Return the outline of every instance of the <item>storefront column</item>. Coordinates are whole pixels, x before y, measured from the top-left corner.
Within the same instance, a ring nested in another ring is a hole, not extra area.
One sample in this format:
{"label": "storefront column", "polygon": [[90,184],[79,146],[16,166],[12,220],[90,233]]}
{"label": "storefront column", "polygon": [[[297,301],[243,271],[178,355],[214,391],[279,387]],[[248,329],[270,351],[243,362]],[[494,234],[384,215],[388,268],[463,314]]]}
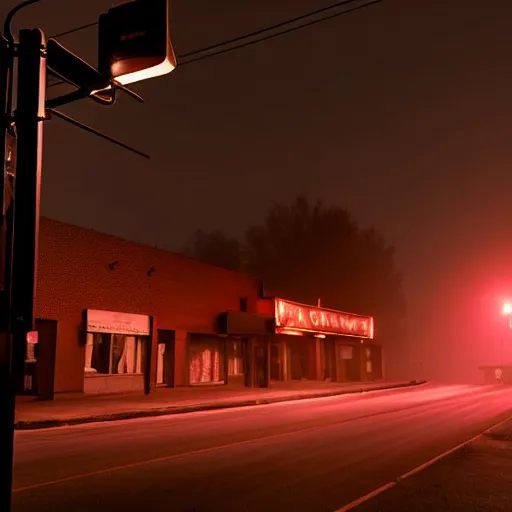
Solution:
{"label": "storefront column", "polygon": [[364,344],[360,344],[358,348],[359,354],[360,379],[362,382],[366,382],[366,356]]}
{"label": "storefront column", "polygon": [[146,350],[146,361],[144,361],[144,390],[145,394],[149,394],[156,385],[157,341],[157,334],[156,321],[154,317],[150,317],[150,332],[146,342],[147,343]]}
{"label": "storefront column", "polygon": [[315,380],[319,381],[323,380],[324,367],[323,358],[323,352],[322,348],[323,340],[315,337],[315,361],[316,365],[315,372]]}
{"label": "storefront column", "polygon": [[225,336],[224,341],[222,348],[223,358],[224,385],[228,385],[229,381],[229,364],[228,343],[228,338],[226,337]]}
{"label": "storefront column", "polygon": [[188,364],[187,347],[188,333],[184,330],[175,330],[175,386],[188,386]]}
{"label": "storefront column", "polygon": [[281,341],[281,349],[282,363],[283,373],[282,378],[283,376],[283,382],[287,382],[290,381],[290,376],[289,363],[290,365],[289,356],[289,352],[288,345],[285,341]]}
{"label": "storefront column", "polygon": [[256,370],[256,360],[255,356],[257,339],[253,338],[249,338],[246,342],[245,367],[245,386],[252,388],[257,387]]}
{"label": "storefront column", "polygon": [[371,366],[373,364],[371,354],[371,350],[368,356],[367,351],[370,347],[364,343],[360,343],[360,361],[361,381],[366,382],[370,380],[372,373],[368,371],[368,362]]}
{"label": "storefront column", "polygon": [[267,356],[266,363],[266,374],[265,383],[264,387],[270,387],[271,364],[271,339],[267,337],[266,342],[266,352]]}
{"label": "storefront column", "polygon": [[252,361],[251,375],[252,386],[258,388],[270,387],[270,359],[271,343],[269,338],[262,337],[253,340],[251,353]]}

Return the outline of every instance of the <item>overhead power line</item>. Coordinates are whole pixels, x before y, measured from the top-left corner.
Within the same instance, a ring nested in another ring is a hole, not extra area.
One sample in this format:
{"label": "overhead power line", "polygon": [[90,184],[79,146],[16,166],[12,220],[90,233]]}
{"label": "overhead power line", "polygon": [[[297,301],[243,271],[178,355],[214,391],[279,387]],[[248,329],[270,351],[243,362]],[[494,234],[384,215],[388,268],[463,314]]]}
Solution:
{"label": "overhead power line", "polygon": [[186,53],[180,56],[181,58],[185,58],[221,47],[226,45],[231,44],[269,32],[295,23],[300,21],[344,6],[350,4],[357,2],[361,2],[361,0],[342,0],[335,3],[281,22],[237,37],[219,42],[203,48]]}
{"label": "overhead power line", "polygon": [[[180,63],[181,66],[226,53],[240,49],[278,37],[322,22],[342,16],[355,11],[363,9],[382,2],[384,0],[372,0],[364,4],[327,16],[322,17],[306,23],[275,33],[253,40],[249,41],[224,49],[193,58]],[[206,51],[204,48],[190,53],[191,54],[197,54]],[[181,55],[180,58],[186,57],[185,55]],[[229,44],[227,42],[222,44]]]}
{"label": "overhead power line", "polygon": [[[216,56],[244,48],[259,43],[326,21],[369,7],[382,2],[384,0],[371,0],[365,3],[335,13],[327,16],[323,16],[301,24],[295,25],[298,22],[302,20],[317,16],[319,14],[331,11],[360,1],[362,0],[343,0],[336,3],[261,29],[210,45],[206,47],[176,56],[180,59],[197,56],[179,63],[180,67],[187,64]],[[96,25],[98,23],[91,23],[68,31],[51,37],[61,37]],[[47,87],[53,87],[65,83],[64,81],[59,81],[51,84]],[[275,32],[274,31],[289,25],[294,25],[288,29]],[[227,48],[221,48],[233,44],[234,43],[241,43]],[[213,52],[217,47],[222,49]],[[259,35],[264,36],[250,39]],[[203,53],[207,53],[204,55],[199,55]],[[273,33],[266,35],[269,32]]]}
{"label": "overhead power line", "polygon": [[[311,17],[336,8],[352,3],[360,1],[361,0],[342,0],[337,2],[284,21],[237,37],[210,45],[210,46],[183,54],[182,57],[187,57],[222,46],[226,44],[231,44],[247,38],[256,36],[268,31],[277,29],[292,23],[294,23],[306,18]],[[96,21],[50,36],[53,38],[63,37],[98,25],[98,21]]]}
{"label": "overhead power line", "polygon": [[97,25],[98,25],[98,21],[94,22],[93,22],[71,29],[64,32],[53,35],[52,38],[57,38],[66,36],[86,29],[91,28]]}

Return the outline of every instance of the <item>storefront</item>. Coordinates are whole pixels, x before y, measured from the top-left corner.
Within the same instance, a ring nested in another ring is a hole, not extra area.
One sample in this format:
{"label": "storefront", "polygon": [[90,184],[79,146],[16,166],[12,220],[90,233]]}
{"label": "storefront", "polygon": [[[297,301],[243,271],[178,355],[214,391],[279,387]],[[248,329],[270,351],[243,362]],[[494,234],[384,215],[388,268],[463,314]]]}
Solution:
{"label": "storefront", "polygon": [[189,385],[202,385],[225,384],[226,380],[226,369],[225,365],[226,357],[226,343],[225,339],[211,336],[196,334],[190,334],[188,341],[188,351]]}
{"label": "storefront", "polygon": [[84,382],[84,393],[103,393],[144,390],[149,371],[151,328],[151,320],[149,316],[88,309],[86,313],[86,336]]}
{"label": "storefront", "polygon": [[277,347],[273,336],[274,324],[273,317],[255,312],[237,311],[227,311],[219,315],[218,328],[220,333],[226,336],[227,342],[228,366],[228,384],[252,387],[268,387],[272,372],[281,370],[272,367],[270,363],[271,359],[271,352]]}
{"label": "storefront", "polygon": [[316,338],[307,334],[290,334],[276,333],[271,343],[270,363],[271,367],[271,375],[270,377],[272,381],[282,381],[319,380],[316,366],[317,356],[316,352],[318,343]]}
{"label": "storefront", "polygon": [[228,312],[222,316],[220,331],[227,336],[237,336],[245,338],[245,342],[241,366],[245,374],[245,385],[258,387],[269,386],[272,381],[318,381],[351,382],[378,380],[382,378],[382,365],[381,348],[373,342],[374,332],[374,319],[370,316],[365,316],[301,304],[279,298],[259,299],[255,313]]}
{"label": "storefront", "polygon": [[260,301],[260,312],[273,310],[275,321],[275,337],[272,345],[271,356],[272,380],[292,381],[297,380],[316,380],[346,382],[377,380],[382,379],[382,365],[381,348],[372,342],[374,335],[374,321],[372,316],[365,316],[296,303],[279,298]]}

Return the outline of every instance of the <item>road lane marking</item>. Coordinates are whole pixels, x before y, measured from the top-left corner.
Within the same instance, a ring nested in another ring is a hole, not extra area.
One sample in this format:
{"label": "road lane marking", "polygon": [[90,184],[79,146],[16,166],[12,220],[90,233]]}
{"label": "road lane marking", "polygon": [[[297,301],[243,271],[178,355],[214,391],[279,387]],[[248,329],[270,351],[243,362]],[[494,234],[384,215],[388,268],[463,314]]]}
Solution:
{"label": "road lane marking", "polygon": [[390,482],[385,484],[380,487],[361,497],[353,501],[341,508],[335,512],[345,512],[350,511],[384,492],[393,487],[398,483],[395,482]]}
{"label": "road lane marking", "polygon": [[396,480],[389,482],[336,510],[335,512],[347,512],[356,508],[366,502],[383,493],[408,478],[426,469],[442,459],[446,457],[477,440],[489,432],[497,428],[508,421],[512,420],[512,414],[468,440],[444,452],[398,477]]}
{"label": "road lane marking", "polygon": [[204,454],[218,450],[242,446],[255,443],[261,441],[265,441],[287,436],[304,433],[327,427],[350,422],[355,420],[368,418],[368,416],[358,418],[348,419],[333,424],[311,427],[291,432],[280,433],[253,439],[224,444],[192,451],[151,459],[123,465],[111,467],[85,473],[70,476],[59,479],[14,488],[12,492],[17,493],[68,482],[81,479],[114,472],[131,469],[147,465],[170,461],[175,459]]}
{"label": "road lane marking", "polygon": [[286,432],[230,443],[210,447],[166,456],[97,470],[85,473],[82,473],[58,479],[23,486],[14,488],[12,492],[17,493],[41,488],[109,473],[131,469],[138,467],[174,460],[180,458],[199,455],[219,450],[242,446],[289,436],[295,435],[363,420],[388,414],[403,412],[421,408],[432,404],[428,402],[426,403],[421,403],[410,406],[397,408],[392,410],[386,410],[345,419],[335,422],[331,422],[327,424],[316,425],[302,429]]}

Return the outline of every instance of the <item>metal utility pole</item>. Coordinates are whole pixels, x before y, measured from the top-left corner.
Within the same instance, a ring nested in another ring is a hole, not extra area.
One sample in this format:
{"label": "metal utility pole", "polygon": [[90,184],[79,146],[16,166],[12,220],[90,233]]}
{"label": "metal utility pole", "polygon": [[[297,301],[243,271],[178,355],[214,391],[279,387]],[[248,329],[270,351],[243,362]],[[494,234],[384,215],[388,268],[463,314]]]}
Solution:
{"label": "metal utility pole", "polygon": [[[11,511],[11,503],[15,408],[15,393],[24,389],[26,339],[28,332],[33,331],[35,285],[39,213],[40,181],[42,157],[42,140],[45,105],[45,87],[46,65],[43,53],[44,35],[39,29],[20,31],[18,49],[18,71],[17,108],[14,120],[16,128],[18,155],[14,180],[6,171],[6,145],[10,137],[7,132],[11,122],[9,108],[9,74],[12,69],[9,64],[13,49],[5,45],[6,58],[2,60],[2,96],[5,100],[2,119],[2,209],[5,214],[2,218],[2,224],[5,258],[2,292],[0,372],[0,475],[0,510]],[[15,184],[13,188],[14,203],[7,193],[10,180]],[[14,215],[14,204],[16,204],[16,215]]]}
{"label": "metal utility pole", "polygon": [[15,117],[17,136],[17,149],[14,232],[12,276],[12,323],[13,345],[12,371],[15,389],[21,391],[25,389],[24,383],[27,334],[34,330],[35,312],[35,293],[38,255],[38,243],[43,134],[43,125],[45,118],[46,73],[45,40],[43,32],[38,29],[20,30],[18,50],[18,73],[17,106]]}
{"label": "metal utility pole", "polygon": [[[41,0],[25,0],[9,12],[4,25],[4,37],[0,36],[0,338],[0,512],[11,512],[15,407],[15,395],[31,388],[27,375],[27,336],[34,330],[42,156],[43,124],[49,113],[142,156],[148,156],[71,118],[55,109],[60,106],[85,98],[107,105],[115,105],[115,95],[118,90],[140,101],[144,100],[122,85],[168,73],[177,67],[169,37],[168,0],[137,0],[114,7],[100,18],[100,59],[105,68],[98,71],[54,41],[46,43],[44,33],[39,29],[21,30],[16,44],[9,28],[14,15],[22,9]],[[76,88],[75,92],[46,101],[46,68],[54,75]],[[12,108],[14,58],[18,60],[17,77],[17,106],[13,117]],[[6,152],[13,156],[10,168],[6,173]],[[8,143],[13,149],[5,150]]]}
{"label": "metal utility pole", "polygon": [[14,433],[14,425],[15,395],[11,378],[11,351],[12,341],[10,333],[10,288],[12,245],[12,228],[13,212],[12,197],[8,197],[10,177],[6,173],[7,132],[10,123],[9,100],[10,93],[9,88],[12,56],[6,39],[0,38],[0,168],[1,172],[0,181],[1,185],[0,190],[1,247],[0,290],[0,476],[0,510],[11,511],[12,469]]}

